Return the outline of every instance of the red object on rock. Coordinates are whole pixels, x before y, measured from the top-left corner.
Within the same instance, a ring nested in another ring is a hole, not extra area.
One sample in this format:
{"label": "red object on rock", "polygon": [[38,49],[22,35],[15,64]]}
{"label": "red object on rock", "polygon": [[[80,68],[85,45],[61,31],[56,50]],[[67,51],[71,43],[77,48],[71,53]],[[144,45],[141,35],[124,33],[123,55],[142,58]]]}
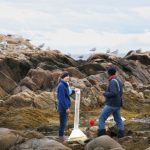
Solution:
{"label": "red object on rock", "polygon": [[94,119],[90,119],[89,122],[90,125],[93,126],[95,122]]}

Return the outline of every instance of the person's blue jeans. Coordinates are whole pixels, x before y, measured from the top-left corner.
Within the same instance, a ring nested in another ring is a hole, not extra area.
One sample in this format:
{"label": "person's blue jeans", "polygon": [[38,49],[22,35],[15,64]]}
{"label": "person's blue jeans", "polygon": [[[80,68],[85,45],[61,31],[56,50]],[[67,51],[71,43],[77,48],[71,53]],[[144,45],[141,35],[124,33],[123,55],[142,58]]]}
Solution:
{"label": "person's blue jeans", "polygon": [[124,130],[124,124],[121,118],[120,109],[120,107],[113,107],[106,105],[105,105],[100,115],[99,120],[99,129],[105,129],[105,122],[110,115],[112,114],[116,123],[118,129],[120,130]]}
{"label": "person's blue jeans", "polygon": [[60,123],[59,130],[59,136],[64,136],[64,133],[66,126],[68,118],[68,113],[65,111],[60,111],[59,114]]}

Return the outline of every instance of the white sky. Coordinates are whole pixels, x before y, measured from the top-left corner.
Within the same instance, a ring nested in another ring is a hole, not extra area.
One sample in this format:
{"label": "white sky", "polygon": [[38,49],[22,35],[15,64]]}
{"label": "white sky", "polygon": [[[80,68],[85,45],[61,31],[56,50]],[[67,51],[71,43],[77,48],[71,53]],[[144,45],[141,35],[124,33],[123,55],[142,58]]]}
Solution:
{"label": "white sky", "polygon": [[142,50],[150,50],[150,0],[83,0],[0,0],[0,33],[7,34],[16,34],[31,39],[31,42],[37,45],[44,43],[48,46],[53,49],[58,49],[65,53],[89,53],[89,50],[96,46],[98,52],[106,51],[109,47],[112,51],[118,49],[126,52],[132,49],[137,49],[142,48]]}

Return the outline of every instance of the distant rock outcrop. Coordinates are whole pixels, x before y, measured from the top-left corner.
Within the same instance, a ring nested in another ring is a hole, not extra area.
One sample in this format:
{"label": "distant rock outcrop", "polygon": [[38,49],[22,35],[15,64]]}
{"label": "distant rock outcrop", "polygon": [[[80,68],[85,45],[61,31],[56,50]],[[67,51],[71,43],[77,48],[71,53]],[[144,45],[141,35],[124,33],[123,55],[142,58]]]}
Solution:
{"label": "distant rock outcrop", "polygon": [[[111,66],[115,66],[118,70],[118,74],[121,79],[125,84],[125,91],[138,90],[141,85],[150,85],[150,52],[138,53],[133,51],[128,53],[126,57],[122,58],[114,56],[108,54],[96,53],[92,55],[85,61],[77,61],[70,57],[54,50],[46,50],[48,51],[37,50],[38,48],[30,43],[30,40],[24,39],[22,37],[11,35],[0,35],[0,47],[1,51],[0,60],[0,95],[2,99],[7,99],[6,103],[12,99],[12,95],[22,92],[26,89],[30,89],[36,96],[38,91],[54,91],[57,85],[60,74],[65,70],[69,71],[73,77],[70,84],[74,87],[78,87],[82,89],[82,98],[81,105],[90,106],[91,108],[97,106],[99,107],[102,104],[99,104],[101,97],[100,93],[105,90],[107,82],[106,73],[107,68]],[[143,97],[149,98],[148,92],[141,91],[141,90],[136,92],[145,92],[141,93],[141,99],[143,94]],[[15,98],[18,99],[15,95],[13,99]],[[93,98],[93,101],[89,100]],[[16,102],[19,100],[15,100]]]}

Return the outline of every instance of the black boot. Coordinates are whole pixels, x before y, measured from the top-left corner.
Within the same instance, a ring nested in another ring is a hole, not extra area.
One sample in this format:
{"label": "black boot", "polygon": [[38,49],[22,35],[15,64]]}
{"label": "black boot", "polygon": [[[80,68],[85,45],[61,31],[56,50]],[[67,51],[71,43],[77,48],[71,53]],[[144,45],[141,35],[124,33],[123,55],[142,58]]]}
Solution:
{"label": "black boot", "polygon": [[118,133],[117,137],[120,138],[124,137],[124,130],[119,130]]}
{"label": "black boot", "polygon": [[98,129],[98,131],[97,136],[101,136],[106,134],[106,130],[104,129]]}

